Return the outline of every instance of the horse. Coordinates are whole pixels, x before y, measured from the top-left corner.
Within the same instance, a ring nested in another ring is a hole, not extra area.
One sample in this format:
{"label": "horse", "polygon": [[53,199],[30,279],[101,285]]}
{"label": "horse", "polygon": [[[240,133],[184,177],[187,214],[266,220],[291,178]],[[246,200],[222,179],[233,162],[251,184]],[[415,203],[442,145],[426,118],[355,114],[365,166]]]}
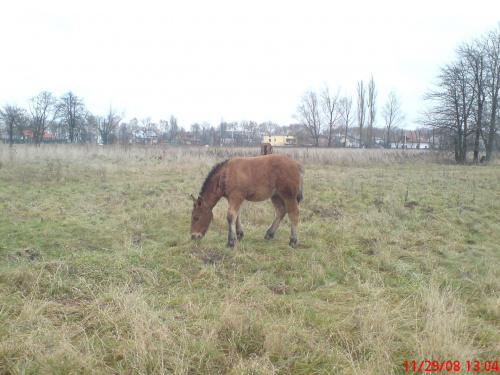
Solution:
{"label": "horse", "polygon": [[289,245],[294,248],[298,243],[297,230],[299,219],[298,205],[302,199],[302,175],[303,171],[300,165],[285,155],[279,154],[244,158],[240,157],[232,158],[215,165],[208,174],[196,199],[192,194],[193,206],[191,221],[190,234],[192,239],[200,239],[204,237],[213,218],[213,209],[222,197],[226,198],[229,204],[227,218],[229,229],[227,247],[234,247],[236,239],[241,240],[244,235],[240,217],[240,208],[244,200],[255,202],[263,201],[270,198],[275,209],[275,218],[265,234],[265,239],[272,239],[282,220],[287,213],[291,223],[291,233]]}
{"label": "horse", "polygon": [[273,153],[273,148],[271,144],[272,143],[261,143],[261,155],[268,155]]}

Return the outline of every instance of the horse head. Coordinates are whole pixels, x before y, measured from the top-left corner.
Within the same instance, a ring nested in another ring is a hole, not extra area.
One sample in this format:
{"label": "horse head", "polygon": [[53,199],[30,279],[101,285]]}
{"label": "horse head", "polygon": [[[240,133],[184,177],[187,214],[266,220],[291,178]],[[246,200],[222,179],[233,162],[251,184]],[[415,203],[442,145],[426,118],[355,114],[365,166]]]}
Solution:
{"label": "horse head", "polygon": [[213,218],[212,210],[209,205],[205,202],[201,196],[197,198],[191,195],[193,202],[193,208],[191,218],[191,222],[190,233],[192,239],[203,238],[208,229]]}

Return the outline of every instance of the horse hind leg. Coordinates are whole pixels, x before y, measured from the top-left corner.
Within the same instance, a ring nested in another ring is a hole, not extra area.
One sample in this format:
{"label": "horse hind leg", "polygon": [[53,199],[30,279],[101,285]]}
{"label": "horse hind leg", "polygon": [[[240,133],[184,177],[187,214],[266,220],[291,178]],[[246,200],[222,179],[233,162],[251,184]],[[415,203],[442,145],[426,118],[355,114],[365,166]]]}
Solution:
{"label": "horse hind leg", "polygon": [[265,237],[265,239],[269,239],[273,238],[275,233],[279,226],[282,220],[286,214],[286,209],[285,204],[281,197],[278,195],[276,195],[271,198],[273,205],[275,209],[275,218],[274,220],[267,231]]}
{"label": "horse hind leg", "polygon": [[298,241],[297,231],[299,220],[299,213],[297,201],[295,199],[291,199],[286,201],[286,208],[291,224],[291,235],[289,245],[294,248],[297,245]]}

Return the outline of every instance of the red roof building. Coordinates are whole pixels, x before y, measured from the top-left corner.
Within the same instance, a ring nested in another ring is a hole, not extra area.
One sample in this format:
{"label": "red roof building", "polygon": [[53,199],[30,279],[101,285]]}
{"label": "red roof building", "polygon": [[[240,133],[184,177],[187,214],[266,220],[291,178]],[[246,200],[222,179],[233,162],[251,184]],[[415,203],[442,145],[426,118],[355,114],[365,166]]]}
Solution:
{"label": "red roof building", "polygon": [[[32,130],[23,130],[22,132],[24,137],[29,138],[33,138],[34,134]],[[54,137],[52,134],[45,132],[44,133],[41,139],[54,139]]]}

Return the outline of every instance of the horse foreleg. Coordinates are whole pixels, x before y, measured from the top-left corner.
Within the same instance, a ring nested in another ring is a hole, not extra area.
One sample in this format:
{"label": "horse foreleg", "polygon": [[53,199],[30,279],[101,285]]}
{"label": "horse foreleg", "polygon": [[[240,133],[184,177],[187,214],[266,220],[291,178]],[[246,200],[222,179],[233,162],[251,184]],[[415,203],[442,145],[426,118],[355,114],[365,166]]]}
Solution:
{"label": "horse foreleg", "polygon": [[[237,223],[239,220],[239,211],[242,201],[229,201],[229,206],[227,214],[227,218],[229,230],[227,247],[234,247],[235,242],[237,237]],[[242,233],[241,227],[240,223],[238,226]]]}
{"label": "horse foreleg", "polygon": [[268,229],[265,236],[265,239],[269,239],[273,238],[275,233],[279,226],[283,218],[286,214],[286,209],[285,204],[281,197],[277,195],[271,198],[273,205],[275,209],[275,218],[274,220]]}
{"label": "horse foreleg", "polygon": [[240,217],[240,210],[238,213],[236,221],[236,235],[238,240],[241,240],[244,236],[244,232],[241,224]]}

